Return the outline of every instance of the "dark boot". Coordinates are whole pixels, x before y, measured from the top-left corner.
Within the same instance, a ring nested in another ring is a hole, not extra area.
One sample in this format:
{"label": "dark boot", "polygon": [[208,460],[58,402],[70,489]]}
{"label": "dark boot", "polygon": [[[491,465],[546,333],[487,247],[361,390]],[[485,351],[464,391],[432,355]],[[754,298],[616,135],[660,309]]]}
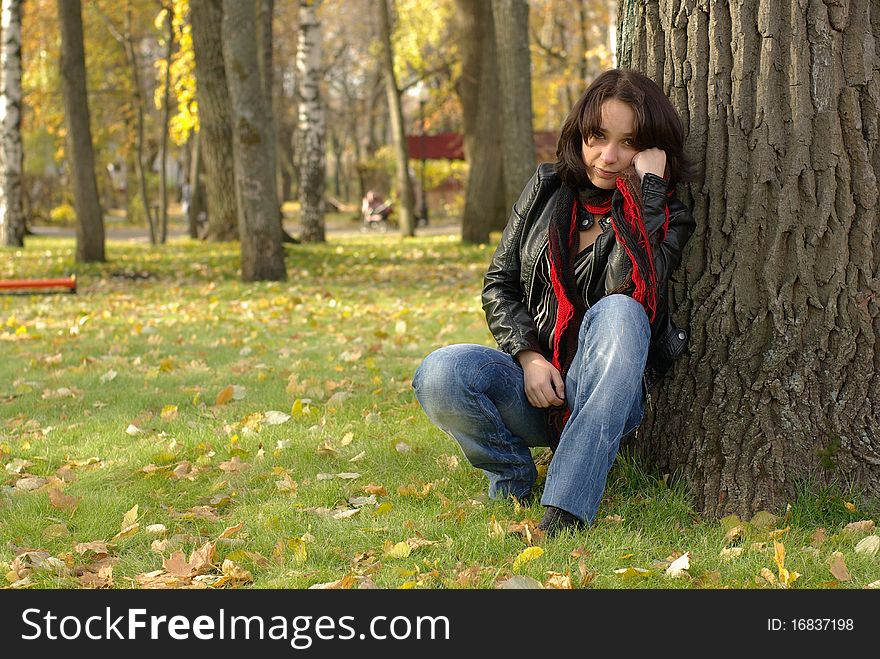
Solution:
{"label": "dark boot", "polygon": [[569,512],[554,506],[547,506],[543,517],[537,528],[541,530],[548,536],[553,536],[566,529],[570,529],[573,531],[580,530],[586,526],[581,520]]}

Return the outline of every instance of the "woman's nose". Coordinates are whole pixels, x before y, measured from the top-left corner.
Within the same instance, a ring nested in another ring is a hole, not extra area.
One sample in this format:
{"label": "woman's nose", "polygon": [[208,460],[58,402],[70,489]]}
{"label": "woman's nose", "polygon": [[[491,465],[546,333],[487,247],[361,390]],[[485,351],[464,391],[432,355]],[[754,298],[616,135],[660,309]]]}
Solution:
{"label": "woman's nose", "polygon": [[618,157],[618,151],[615,145],[609,143],[605,148],[602,153],[602,157],[603,161],[607,164],[611,164],[615,163]]}

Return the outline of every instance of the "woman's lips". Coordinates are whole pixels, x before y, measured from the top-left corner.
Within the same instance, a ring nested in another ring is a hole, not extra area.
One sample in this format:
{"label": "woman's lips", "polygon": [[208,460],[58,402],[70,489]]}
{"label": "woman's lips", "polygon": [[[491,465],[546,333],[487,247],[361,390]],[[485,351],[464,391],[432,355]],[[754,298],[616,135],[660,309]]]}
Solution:
{"label": "woman's lips", "polygon": [[616,178],[618,173],[614,172],[609,172],[600,168],[595,168],[595,170],[600,177],[607,178]]}

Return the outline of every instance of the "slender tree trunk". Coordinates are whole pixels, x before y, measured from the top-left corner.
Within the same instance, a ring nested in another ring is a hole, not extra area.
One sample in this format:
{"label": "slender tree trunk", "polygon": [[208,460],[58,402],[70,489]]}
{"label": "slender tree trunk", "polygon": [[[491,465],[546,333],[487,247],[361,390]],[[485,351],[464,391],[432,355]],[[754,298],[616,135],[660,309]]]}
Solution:
{"label": "slender tree trunk", "polygon": [[99,201],[94,166],[94,157],[90,126],[85,67],[85,58],[80,0],[57,0],[61,40],[60,74],[67,126],[67,149],[66,160],[74,186],[74,202],[77,218],[76,260],[80,262],[105,261],[103,216]]}
{"label": "slender tree trunk", "polygon": [[462,241],[472,243],[487,243],[492,230],[502,226],[508,217],[504,209],[504,190],[501,153],[502,149],[501,129],[498,120],[501,110],[499,99],[499,83],[491,3],[456,0],[461,25],[462,73],[457,85],[463,108],[465,150],[469,168],[462,225]]}
{"label": "slender tree trunk", "polygon": [[234,162],[231,103],[224,64],[221,35],[223,10],[223,0],[190,0],[190,9],[197,89],[197,97],[206,182],[208,217],[206,238],[211,241],[229,241],[238,238],[238,210],[236,198],[235,168],[230,165]]}
{"label": "slender tree trunk", "polygon": [[160,157],[160,230],[159,241],[163,244],[167,241],[168,219],[167,166],[169,130],[170,111],[171,61],[174,46],[173,11],[173,5],[166,5],[166,36],[167,40],[166,53],[166,73],[163,93],[162,126]]}
{"label": "slender tree trunk", "polygon": [[396,163],[396,183],[399,196],[397,214],[400,232],[403,237],[415,236],[414,194],[412,181],[409,174],[409,164],[403,118],[399,90],[394,72],[394,57],[391,39],[391,24],[387,0],[379,0],[378,5],[380,40],[383,51],[382,55],[383,69],[385,80],[386,94],[388,101],[393,145]]}
{"label": "slender tree trunk", "polygon": [[232,106],[234,149],[234,163],[236,174],[242,277],[242,281],[273,280],[285,280],[286,274],[274,174],[273,151],[271,147],[272,132],[268,127],[271,122],[271,116],[260,79],[256,35],[255,3],[236,0],[224,0],[222,27],[223,53]]}
{"label": "slender tree trunk", "polygon": [[301,208],[302,240],[306,242],[325,242],[324,217],[325,213],[324,200],[326,171],[325,158],[325,112],[320,93],[321,59],[322,40],[320,24],[316,14],[320,1],[310,0],[300,0],[300,17],[299,48],[297,58],[297,67],[300,78],[300,131],[304,151],[301,160]]}
{"label": "slender tree trunk", "polygon": [[189,236],[194,239],[202,238],[199,223],[200,214],[206,211],[204,187],[201,179],[204,168],[203,150],[201,132],[191,134],[192,154],[189,173],[190,202],[187,211],[187,220]]}
{"label": "slender tree trunk", "polygon": [[0,48],[0,74],[2,78],[0,85],[0,246],[22,247],[24,243],[25,220],[22,190],[23,156],[21,129],[22,89],[22,64],[21,41],[22,0],[2,0],[2,41]]}
{"label": "slender tree trunk", "polygon": [[498,65],[502,124],[502,150],[505,208],[511,209],[535,170],[536,160],[532,122],[531,95],[531,68],[529,48],[529,9],[527,0],[493,0],[492,4]]}
{"label": "slender tree trunk", "polygon": [[158,243],[156,220],[152,213],[146,177],[144,161],[145,157],[144,150],[145,115],[143,90],[140,79],[139,64],[132,31],[132,7],[131,0],[127,1],[125,15],[125,32],[123,38],[123,43],[131,73],[134,97],[133,102],[136,114],[136,165],[139,189],[150,236],[150,242],[154,245]]}
{"label": "slender tree trunk", "polygon": [[845,482],[871,498],[880,494],[880,231],[877,186],[880,169],[880,74],[875,53],[880,52],[880,5],[874,0],[829,4],[820,1],[777,3],[743,0],[738,3],[665,1],[655,4],[624,0],[619,7],[619,65],[640,69],[662,85],[682,115],[690,153],[705,171],[685,193],[698,223],[673,286],[677,319],[691,327],[690,353],[661,384],[635,447],[646,460],[665,472],[679,471],[690,485],[697,506],[709,514],[749,514],[762,508],[781,512],[799,480],[814,484]]}

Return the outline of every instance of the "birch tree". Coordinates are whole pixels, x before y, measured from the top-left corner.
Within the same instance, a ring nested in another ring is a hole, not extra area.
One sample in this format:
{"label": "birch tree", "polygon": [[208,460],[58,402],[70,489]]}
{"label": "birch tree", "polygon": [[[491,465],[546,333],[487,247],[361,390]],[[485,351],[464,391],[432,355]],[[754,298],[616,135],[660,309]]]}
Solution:
{"label": "birch tree", "polygon": [[2,43],[0,47],[0,123],[0,246],[23,247],[25,224],[22,195],[22,181],[23,155],[21,129],[22,80],[21,37],[22,0],[3,0],[0,16],[2,27]]}
{"label": "birch tree", "polygon": [[320,91],[322,37],[317,11],[322,0],[300,0],[300,23],[297,59],[300,92],[299,119],[300,143],[304,152],[300,155],[300,188],[302,237],[303,242],[325,242],[324,216],[325,170],[325,112]]}

